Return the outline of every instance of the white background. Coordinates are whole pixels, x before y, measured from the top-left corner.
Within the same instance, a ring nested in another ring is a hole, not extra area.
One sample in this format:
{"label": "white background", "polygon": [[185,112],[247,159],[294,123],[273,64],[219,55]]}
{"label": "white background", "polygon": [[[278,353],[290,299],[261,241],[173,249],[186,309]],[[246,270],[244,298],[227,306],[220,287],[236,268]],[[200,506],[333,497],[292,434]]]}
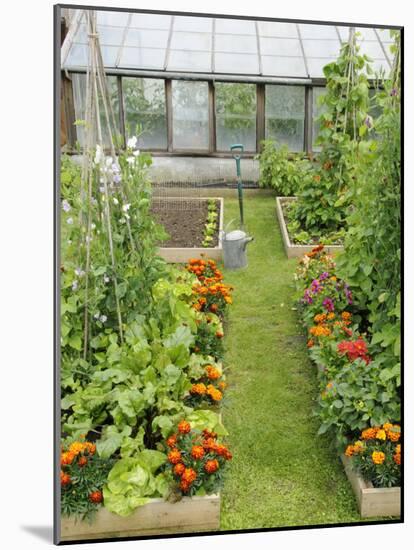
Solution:
{"label": "white background", "polygon": [[[52,0],[8,2],[1,7],[1,119],[0,221],[1,225],[0,298],[0,377],[1,433],[0,500],[2,525],[0,541],[5,549],[51,546],[52,504],[52,394],[53,250],[52,199],[53,180],[52,143],[53,116],[52,57]],[[407,156],[405,181],[406,241],[413,235],[412,193],[413,123],[413,19],[409,10],[410,2],[401,0],[366,2],[361,0],[329,1],[316,0],[279,2],[235,0],[213,0],[201,3],[188,0],[149,0],[141,2],[123,0],[89,1],[88,5],[157,9],[257,16],[280,17],[374,24],[405,25],[406,137],[405,149]],[[407,244],[405,253],[406,273],[405,307],[406,311],[406,353],[405,370],[406,408],[406,525],[374,526],[208,537],[87,545],[82,548],[138,547],[145,549],[183,549],[194,547],[234,548],[239,547],[329,549],[407,547],[408,537],[414,538],[413,527],[412,464],[413,448],[412,433],[413,369],[412,339],[409,329],[413,327],[413,286],[410,281],[412,248]]]}

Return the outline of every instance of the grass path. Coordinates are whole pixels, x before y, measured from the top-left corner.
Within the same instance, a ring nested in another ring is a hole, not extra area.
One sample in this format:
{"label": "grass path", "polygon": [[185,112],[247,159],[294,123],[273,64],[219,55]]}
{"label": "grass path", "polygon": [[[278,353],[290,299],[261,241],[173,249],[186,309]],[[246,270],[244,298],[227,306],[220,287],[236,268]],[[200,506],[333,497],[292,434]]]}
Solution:
{"label": "grass path", "polygon": [[[276,219],[274,199],[270,197],[246,197],[245,202],[246,227],[256,240],[248,246],[249,267],[245,270],[225,273],[226,281],[235,286],[234,303],[230,310],[226,339],[226,363],[229,386],[226,405],[223,412],[224,422],[230,434],[229,441],[234,456],[222,495],[221,529],[244,529],[360,521],[352,491],[347,481],[340,462],[327,437],[316,436],[318,421],[312,415],[317,388],[315,372],[307,357],[305,342],[294,310],[292,277],[297,260],[287,260],[283,251],[281,237]],[[236,199],[225,199],[225,219],[238,219],[238,204]]]}

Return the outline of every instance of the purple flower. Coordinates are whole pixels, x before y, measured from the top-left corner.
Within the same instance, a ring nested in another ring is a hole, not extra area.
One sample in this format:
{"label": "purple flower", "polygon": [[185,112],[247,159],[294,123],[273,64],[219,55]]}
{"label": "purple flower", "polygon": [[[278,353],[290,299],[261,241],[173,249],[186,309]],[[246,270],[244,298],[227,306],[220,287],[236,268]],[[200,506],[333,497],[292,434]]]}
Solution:
{"label": "purple flower", "polygon": [[326,310],[330,312],[334,311],[334,303],[332,299],[330,298],[325,298],[323,301],[323,305]]}
{"label": "purple flower", "polygon": [[324,272],[320,275],[319,280],[322,281],[328,278],[329,277],[329,273],[328,272]]}
{"label": "purple flower", "polygon": [[62,208],[65,212],[69,212],[71,209],[71,207],[69,203],[65,198],[62,202]]}
{"label": "purple flower", "polygon": [[368,116],[367,116],[364,121],[364,125],[365,124],[367,128],[372,128],[372,117]]}
{"label": "purple flower", "polygon": [[320,280],[314,279],[311,284],[311,289],[313,293],[314,294],[318,293],[321,289],[321,285],[319,281]]}
{"label": "purple flower", "polygon": [[121,182],[121,176],[117,174],[115,174],[113,178],[114,183],[116,183],[117,184]]}
{"label": "purple flower", "polygon": [[394,87],[394,89],[393,87],[390,93],[390,96],[394,97],[398,95],[398,89]]}
{"label": "purple flower", "polygon": [[312,304],[313,302],[313,298],[311,296],[309,289],[306,289],[304,293],[304,295],[303,300],[309,304]]}
{"label": "purple flower", "polygon": [[76,279],[74,282],[73,280],[72,286],[72,290],[75,291],[77,290],[78,286],[78,282]]}

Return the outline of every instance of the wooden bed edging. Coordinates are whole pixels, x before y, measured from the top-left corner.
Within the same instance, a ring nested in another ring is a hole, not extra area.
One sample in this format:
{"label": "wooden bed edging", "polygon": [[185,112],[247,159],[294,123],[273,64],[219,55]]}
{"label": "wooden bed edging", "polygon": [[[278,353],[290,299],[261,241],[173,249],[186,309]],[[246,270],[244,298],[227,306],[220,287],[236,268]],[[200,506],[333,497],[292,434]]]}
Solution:
{"label": "wooden bed edging", "polygon": [[[292,201],[296,200],[296,197],[276,197],[276,211],[282,235],[282,239],[285,251],[288,258],[300,257],[312,250],[317,245],[298,245],[291,243],[283,213],[282,204],[284,202]],[[333,254],[343,251],[343,245],[325,245],[325,248],[328,253]]]}
{"label": "wooden bed edging", "polygon": [[180,501],[172,503],[159,498],[153,499],[148,503],[139,507],[129,517],[122,517],[112,513],[102,506],[91,523],[66,517],[61,517],[61,542],[66,541],[155,535],[162,534],[189,533],[203,531],[218,531],[220,526],[220,494],[205,496],[183,497]]}
{"label": "wooden bed edging", "polygon": [[363,480],[353,468],[351,459],[345,455],[341,455],[341,459],[345,469],[346,474],[355,494],[358,504],[360,514],[362,518],[391,516],[400,516],[401,512],[401,491],[400,487],[384,488],[374,488],[372,484]]}

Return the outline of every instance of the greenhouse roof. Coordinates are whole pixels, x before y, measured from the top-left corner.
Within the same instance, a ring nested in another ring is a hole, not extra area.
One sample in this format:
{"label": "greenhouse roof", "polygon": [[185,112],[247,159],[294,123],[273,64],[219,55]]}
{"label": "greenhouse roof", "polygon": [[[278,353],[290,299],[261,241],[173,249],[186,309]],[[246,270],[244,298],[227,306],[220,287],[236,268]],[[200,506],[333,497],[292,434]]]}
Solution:
{"label": "greenhouse roof", "polygon": [[[195,73],[217,77],[221,75],[237,75],[258,80],[268,77],[276,77],[290,79],[323,79],[323,67],[338,57],[341,43],[348,39],[350,27],[343,25],[265,21],[239,19],[145,13],[131,13],[124,11],[97,11],[97,24],[105,69],[115,72],[163,72],[166,76],[170,73]],[[70,10],[70,27],[62,48],[62,68],[69,70],[86,70],[88,55],[88,37],[84,10]],[[372,67],[375,72],[382,70],[388,75],[392,61],[391,47],[392,39],[388,29],[358,27],[361,51],[373,60]]]}

